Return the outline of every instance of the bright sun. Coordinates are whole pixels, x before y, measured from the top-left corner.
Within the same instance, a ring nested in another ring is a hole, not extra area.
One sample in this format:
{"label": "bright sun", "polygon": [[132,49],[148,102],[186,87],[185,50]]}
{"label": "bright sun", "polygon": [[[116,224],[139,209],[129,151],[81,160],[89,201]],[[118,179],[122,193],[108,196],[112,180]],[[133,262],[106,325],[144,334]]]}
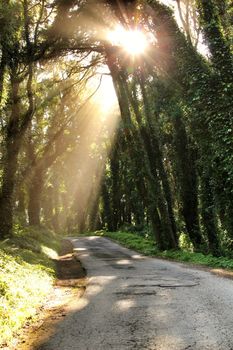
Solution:
{"label": "bright sun", "polygon": [[112,31],[108,34],[108,39],[112,44],[113,45],[122,47],[126,52],[132,55],[138,55],[144,53],[145,49],[147,48],[148,42],[146,37],[142,31],[136,29],[134,30],[127,30],[122,27],[123,26],[118,26]]}

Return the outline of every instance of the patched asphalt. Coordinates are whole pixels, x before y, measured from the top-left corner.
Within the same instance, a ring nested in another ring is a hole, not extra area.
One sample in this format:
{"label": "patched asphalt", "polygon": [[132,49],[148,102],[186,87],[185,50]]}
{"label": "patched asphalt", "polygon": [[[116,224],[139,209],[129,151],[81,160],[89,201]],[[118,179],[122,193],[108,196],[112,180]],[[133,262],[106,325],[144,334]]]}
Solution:
{"label": "patched asphalt", "polygon": [[147,350],[233,350],[233,280],[213,275],[206,271],[190,268],[182,264],[165,261],[153,258],[148,258],[125,248],[107,239],[99,237],[71,238],[75,253],[87,272],[88,282],[86,290],[82,298],[76,300],[71,307],[67,316],[58,324],[54,335],[38,349],[43,350],[129,350],[134,349]]}

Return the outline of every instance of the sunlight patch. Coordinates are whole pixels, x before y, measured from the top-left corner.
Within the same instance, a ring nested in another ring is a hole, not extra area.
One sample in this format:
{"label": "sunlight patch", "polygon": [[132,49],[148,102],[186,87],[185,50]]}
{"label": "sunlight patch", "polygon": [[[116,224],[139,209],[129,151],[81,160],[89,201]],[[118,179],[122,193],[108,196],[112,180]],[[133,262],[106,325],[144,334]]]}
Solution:
{"label": "sunlight patch", "polygon": [[134,306],[135,306],[135,301],[131,299],[123,299],[125,300],[120,300],[116,302],[117,309],[119,309],[121,311],[126,311]]}

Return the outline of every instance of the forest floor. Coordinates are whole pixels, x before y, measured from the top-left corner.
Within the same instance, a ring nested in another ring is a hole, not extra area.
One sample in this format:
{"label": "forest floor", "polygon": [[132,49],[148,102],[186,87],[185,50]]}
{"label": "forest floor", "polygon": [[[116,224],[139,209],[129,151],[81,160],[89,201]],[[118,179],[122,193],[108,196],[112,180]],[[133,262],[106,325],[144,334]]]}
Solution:
{"label": "forest floor", "polygon": [[18,335],[17,347],[12,348],[8,347],[4,350],[12,350],[17,348],[17,350],[32,350],[39,349],[41,344],[51,337],[55,330],[57,325],[70,311],[70,309],[83,294],[86,287],[86,273],[80,262],[73,254],[73,248],[68,240],[63,240],[60,254],[56,261],[57,278],[52,292],[48,297],[46,302],[38,311],[35,321],[28,321]]}

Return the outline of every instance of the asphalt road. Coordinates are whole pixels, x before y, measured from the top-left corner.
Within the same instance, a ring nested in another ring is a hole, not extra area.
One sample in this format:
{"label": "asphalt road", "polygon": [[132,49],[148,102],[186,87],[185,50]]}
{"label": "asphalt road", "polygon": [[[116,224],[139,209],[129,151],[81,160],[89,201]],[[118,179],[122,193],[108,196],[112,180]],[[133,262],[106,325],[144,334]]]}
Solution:
{"label": "asphalt road", "polygon": [[133,349],[142,350],[207,350],[228,350],[233,349],[233,281],[213,275],[207,271],[189,268],[185,265],[144,257],[104,238],[95,237],[72,239],[75,251],[87,271],[88,285],[84,296],[75,302],[70,313],[58,326],[55,334],[39,349],[44,350],[129,350]]}

